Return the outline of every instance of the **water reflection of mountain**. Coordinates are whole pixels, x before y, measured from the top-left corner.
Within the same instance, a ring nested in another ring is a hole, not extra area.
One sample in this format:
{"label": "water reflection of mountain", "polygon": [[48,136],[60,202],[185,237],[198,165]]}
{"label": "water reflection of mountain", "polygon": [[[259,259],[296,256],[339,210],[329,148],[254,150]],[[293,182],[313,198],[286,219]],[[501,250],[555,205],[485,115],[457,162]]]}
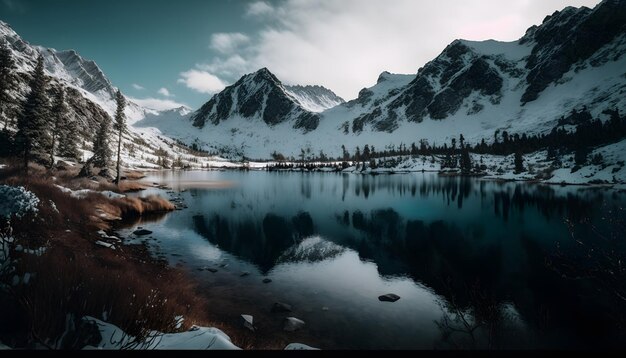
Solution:
{"label": "water reflection of mountain", "polygon": [[324,239],[319,236],[313,236],[303,240],[284,251],[277,260],[277,264],[295,262],[306,262],[310,263],[322,261],[334,258],[346,251],[346,248],[342,247]]}
{"label": "water reflection of mountain", "polygon": [[264,273],[274,267],[278,258],[287,249],[305,238],[314,234],[313,222],[309,213],[301,212],[289,219],[268,213],[260,224],[247,219],[242,222],[232,223],[226,217],[215,214],[208,217],[201,215],[193,216],[194,228],[198,233],[221,248],[257,265]]}
{"label": "water reflection of mountain", "polygon": [[[478,182],[461,178],[443,178],[431,181],[385,181],[365,176],[355,182],[344,177],[340,180],[342,191],[335,193],[343,198],[350,194],[371,199],[380,194],[414,197],[418,199],[442,198],[444,206],[482,210],[487,219],[466,225],[445,217],[432,220],[411,219],[404,217],[396,207],[348,209],[348,202],[316,211],[302,211],[292,216],[279,215],[270,211],[262,214],[261,219],[243,218],[228,212],[214,212],[193,216],[194,229],[213,244],[258,266],[263,273],[282,263],[332,259],[346,248],[356,251],[362,259],[376,262],[380,275],[404,275],[424,284],[465,309],[476,303],[476,292],[467,287],[480,287],[480,294],[495,302],[512,302],[519,311],[526,323],[536,327],[551,327],[551,334],[584,335],[600,341],[607,332],[602,304],[578,297],[595,294],[581,282],[566,281],[546,267],[545,263],[555,245],[549,240],[567,236],[565,225],[552,225],[553,229],[538,236],[523,230],[525,223],[531,224],[538,219],[561,223],[565,217],[574,222],[592,220],[605,198],[605,193],[598,191],[563,193],[557,188],[510,183]],[[489,234],[496,219],[505,222],[521,217],[527,218],[512,230],[501,234],[495,239]],[[315,198],[317,188],[301,183],[298,190],[304,198]],[[309,241],[312,235],[319,235],[328,240]],[[329,215],[337,229],[324,219]]]}

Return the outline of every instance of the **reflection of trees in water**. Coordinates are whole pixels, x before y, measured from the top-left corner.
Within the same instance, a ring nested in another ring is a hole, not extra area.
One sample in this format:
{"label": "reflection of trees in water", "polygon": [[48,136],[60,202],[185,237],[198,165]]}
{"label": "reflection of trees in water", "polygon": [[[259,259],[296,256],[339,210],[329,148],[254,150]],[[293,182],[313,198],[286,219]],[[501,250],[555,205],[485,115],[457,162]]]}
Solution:
{"label": "reflection of trees in water", "polygon": [[[503,241],[489,241],[484,237],[489,231],[488,222],[474,222],[471,231],[443,221],[407,220],[391,207],[367,211],[336,208],[335,221],[344,228],[344,234],[327,237],[337,244],[357,251],[360,257],[375,262],[381,275],[407,275],[423,283],[444,297],[446,315],[438,323],[442,331],[442,342],[454,347],[494,348],[515,346],[521,333],[511,328],[512,322],[506,303],[510,302],[537,337],[533,344],[540,347],[584,346],[590,342],[597,342],[604,336],[613,339],[619,325],[606,317],[622,310],[619,305],[607,306],[605,297],[597,292],[597,279],[604,280],[604,287],[624,287],[624,246],[604,246],[603,250],[591,245],[593,230],[614,233],[613,228],[576,229],[576,238],[589,238],[579,256],[567,250],[550,259],[553,266],[558,266],[558,275],[546,265],[547,250],[536,239],[512,231],[509,240],[518,240],[521,246],[513,255],[520,261],[514,269],[509,269],[511,264],[503,256]],[[603,195],[557,195],[555,188],[507,183],[498,184],[451,178],[421,183],[414,181],[398,181],[392,185],[374,178],[350,183],[349,176],[343,175],[341,197],[351,193],[371,197],[374,192],[391,191],[426,197],[437,195],[444,198],[446,204],[462,207],[471,195],[479,196],[481,205],[492,202],[496,215],[506,221],[515,213],[520,214],[535,211],[548,220],[565,217],[572,222],[589,224],[598,207],[597,202]],[[268,213],[259,221],[248,220],[237,221],[218,215],[194,217],[195,228],[202,235],[225,250],[256,264],[266,273],[279,261],[332,259],[334,250],[326,250],[326,244],[311,248],[302,244],[302,240],[318,233],[313,217],[307,212],[300,212],[292,217],[283,217]],[[621,250],[622,256],[610,255],[609,248]],[[570,279],[573,274],[563,268],[574,269],[581,278]],[[579,266],[584,257],[589,266]],[[608,275],[609,269],[622,275]],[[600,252],[604,257],[595,257]]]}
{"label": "reflection of trees in water", "polygon": [[[407,274],[430,287],[446,299],[447,316],[440,321],[443,337],[468,329],[460,315],[464,314],[480,327],[480,338],[467,334],[456,335],[453,341],[447,341],[450,345],[486,348],[518,344],[510,337],[520,337],[520,330],[509,330],[505,337],[497,335],[503,325],[510,327],[513,323],[503,310],[503,302],[512,302],[527,324],[537,335],[532,344],[543,347],[592,347],[601,344],[612,346],[626,341],[614,335],[623,331],[626,308],[622,299],[626,293],[624,215],[622,210],[621,232],[613,226],[603,228],[605,233],[618,233],[611,245],[599,249],[597,240],[591,239],[586,242],[581,253],[566,251],[560,253],[560,264],[579,276],[573,279],[552,273],[546,263],[550,251],[541,246],[537,240],[520,233],[521,250],[515,253],[523,265],[518,270],[510,271],[509,264],[503,258],[502,240],[495,243],[484,242],[484,228],[466,233],[455,225],[440,221],[429,223],[417,220],[404,221],[393,209],[374,210],[368,215],[358,211],[352,213],[352,226],[367,235],[367,240],[354,238],[346,242],[363,258],[376,262],[380,273],[384,275]],[[549,203],[546,209],[566,214],[569,219],[578,218],[591,225],[590,212],[595,206],[584,200],[568,196]],[[529,204],[540,206],[544,201],[519,192],[510,201],[509,210],[527,210]],[[597,292],[597,287],[604,287],[614,293],[611,307],[606,307],[607,294]],[[593,238],[592,232],[599,228],[591,226],[586,230],[578,231],[577,236]],[[480,282],[480,287],[467,288],[476,282]]]}
{"label": "reflection of trees in water", "polygon": [[600,200],[602,197],[594,197],[587,199],[582,199],[579,195],[570,194],[563,196],[558,196],[553,188],[545,186],[532,186],[517,185],[511,190],[493,191],[494,203],[494,214],[499,217],[502,217],[504,221],[508,221],[510,215],[514,208],[518,213],[522,213],[529,207],[536,209],[548,220],[566,215],[580,219],[590,217],[594,206],[590,202]]}
{"label": "reflection of trees in water", "polygon": [[[362,196],[367,199],[377,191],[381,191],[386,194],[419,196],[424,198],[441,197],[446,205],[455,205],[461,210],[467,198],[474,194],[484,200],[493,195],[494,214],[507,221],[514,209],[521,214],[529,207],[536,208],[547,220],[556,217],[560,218],[567,214],[582,218],[590,215],[593,206],[589,205],[589,201],[601,201],[604,194],[598,191],[595,196],[587,191],[588,198],[582,199],[580,195],[575,194],[559,195],[556,189],[547,185],[530,185],[523,183],[477,181],[473,178],[459,177],[436,177],[429,179],[419,180],[415,177],[397,177],[393,180],[386,176],[377,176],[363,175],[356,178],[354,184],[353,192],[356,197]],[[343,187],[342,200],[343,202],[350,186],[350,177],[344,173],[342,180]]]}

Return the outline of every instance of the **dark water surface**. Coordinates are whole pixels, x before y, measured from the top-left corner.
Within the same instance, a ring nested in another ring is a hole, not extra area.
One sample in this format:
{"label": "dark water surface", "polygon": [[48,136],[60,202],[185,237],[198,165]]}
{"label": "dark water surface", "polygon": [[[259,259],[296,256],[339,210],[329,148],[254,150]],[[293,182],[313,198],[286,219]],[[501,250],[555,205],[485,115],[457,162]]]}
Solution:
{"label": "dark water surface", "polygon": [[[159,222],[138,224],[155,232],[147,241],[155,253],[190,271],[200,284],[219,320],[235,320],[239,314],[252,314],[260,332],[326,348],[585,348],[624,347],[625,301],[619,298],[624,294],[624,210],[626,195],[616,189],[548,186],[520,183],[502,183],[424,174],[366,176],[329,173],[285,173],[218,171],[164,172],[153,173],[146,181],[168,183],[189,208],[171,213]],[[282,318],[291,315],[307,322],[302,331],[291,333],[282,332]],[[179,182],[230,182],[226,187],[191,188],[182,192]],[[269,312],[273,302],[286,302],[294,307],[289,314]],[[402,297],[396,303],[380,302],[377,297],[390,292]],[[147,195],[162,191],[151,189],[140,195]],[[121,232],[131,238],[132,228]],[[272,283],[262,283],[263,278],[270,278]],[[218,269],[214,274],[205,268]]]}

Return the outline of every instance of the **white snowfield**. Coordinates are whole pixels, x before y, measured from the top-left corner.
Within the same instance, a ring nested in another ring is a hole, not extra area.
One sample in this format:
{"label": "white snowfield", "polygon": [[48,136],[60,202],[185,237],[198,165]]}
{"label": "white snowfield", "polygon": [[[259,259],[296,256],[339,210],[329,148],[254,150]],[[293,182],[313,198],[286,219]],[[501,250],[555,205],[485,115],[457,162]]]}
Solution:
{"label": "white snowfield", "polygon": [[185,332],[169,334],[153,331],[147,340],[142,342],[136,342],[135,338],[128,335],[118,327],[109,323],[104,322],[92,317],[84,317],[83,319],[87,321],[93,322],[98,326],[102,339],[98,345],[94,346],[87,346],[83,349],[103,349],[108,350],[131,349],[138,349],[147,350],[151,349],[166,350],[236,350],[240,349],[234,345],[226,334],[217,328],[212,328],[193,326],[189,331]]}
{"label": "white snowfield", "polygon": [[126,197],[125,195],[117,193],[110,191],[99,191],[90,189],[86,189],[74,190],[55,184],[55,186],[65,193],[68,193],[71,197],[79,199],[83,199],[88,195],[93,193],[102,195],[106,197],[111,199],[122,198]]}
{"label": "white snowfield", "polygon": [[308,111],[316,113],[323,112],[323,111],[336,106],[345,102],[342,98],[339,97],[331,91],[321,86],[285,86],[286,93],[292,96],[298,104]]}
{"label": "white snowfield", "polygon": [[[148,338],[144,341],[137,342],[135,338],[126,334],[123,330],[114,325],[92,317],[84,317],[83,320],[96,324],[102,337],[101,342],[95,346],[87,346],[83,349],[92,350],[96,349],[109,350],[129,349],[134,350],[138,349],[145,350],[240,350],[240,348],[234,345],[228,336],[222,331],[216,328],[192,326],[190,330],[185,332],[165,334],[160,332],[155,331],[151,332]],[[318,349],[301,343],[292,343],[283,348],[286,350],[316,350]]]}

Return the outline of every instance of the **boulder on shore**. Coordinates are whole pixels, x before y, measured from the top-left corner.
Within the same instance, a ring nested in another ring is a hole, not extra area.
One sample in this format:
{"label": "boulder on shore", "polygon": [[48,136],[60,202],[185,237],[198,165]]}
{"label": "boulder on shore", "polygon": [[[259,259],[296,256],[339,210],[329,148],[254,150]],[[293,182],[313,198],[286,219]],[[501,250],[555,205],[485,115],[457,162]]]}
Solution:
{"label": "boulder on shore", "polygon": [[243,326],[254,332],[255,330],[253,323],[253,316],[251,315],[242,314],[241,317],[242,322]]}

